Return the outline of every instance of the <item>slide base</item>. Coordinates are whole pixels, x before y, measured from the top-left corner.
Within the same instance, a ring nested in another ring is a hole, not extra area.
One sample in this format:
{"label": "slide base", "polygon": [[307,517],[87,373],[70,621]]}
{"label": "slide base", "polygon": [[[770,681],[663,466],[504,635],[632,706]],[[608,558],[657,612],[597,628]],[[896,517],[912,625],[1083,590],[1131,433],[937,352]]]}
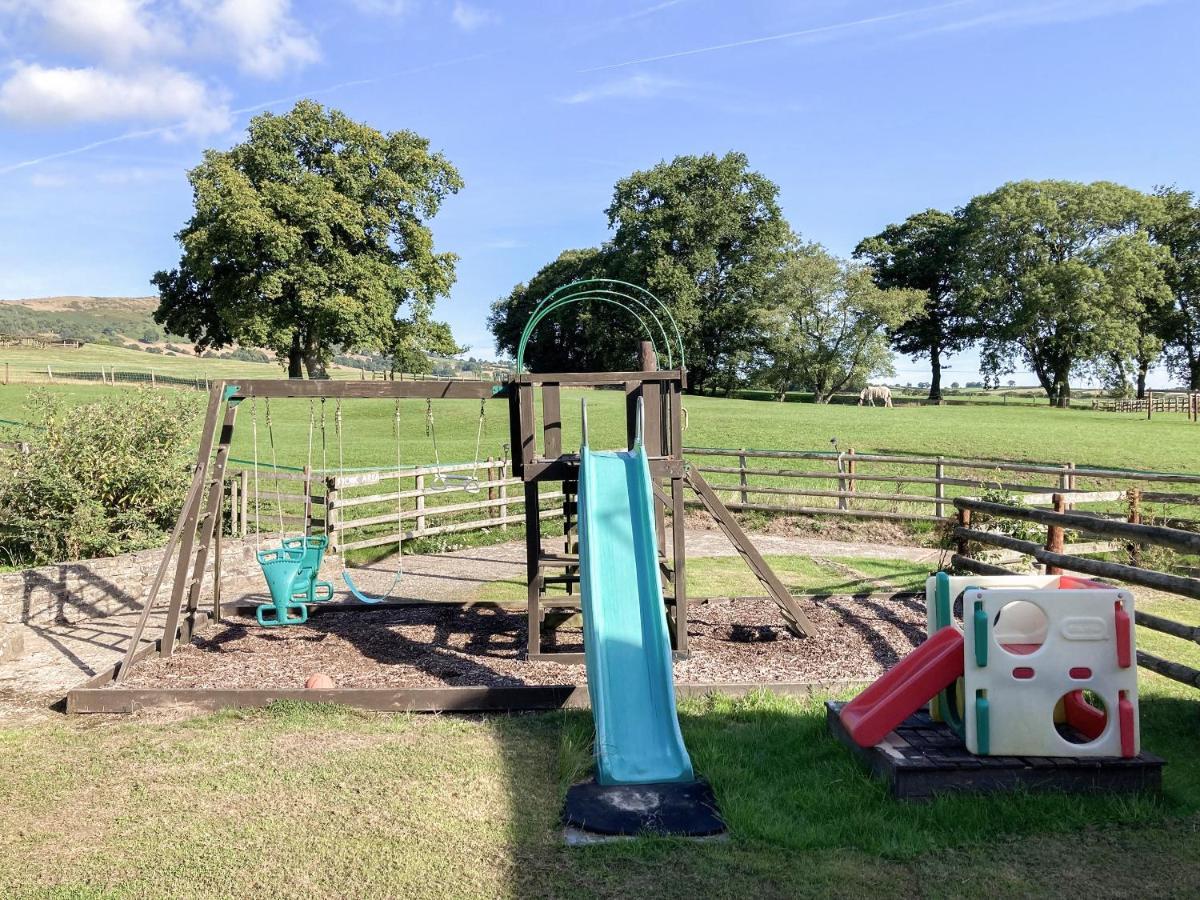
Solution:
{"label": "slide base", "polygon": [[629,836],[641,834],[700,837],[721,834],[727,829],[718,812],[715,797],[709,784],[701,778],[691,782],[668,782],[626,785],[600,785],[592,781],[577,784],[568,789],[563,816],[565,825],[595,834],[613,836]]}

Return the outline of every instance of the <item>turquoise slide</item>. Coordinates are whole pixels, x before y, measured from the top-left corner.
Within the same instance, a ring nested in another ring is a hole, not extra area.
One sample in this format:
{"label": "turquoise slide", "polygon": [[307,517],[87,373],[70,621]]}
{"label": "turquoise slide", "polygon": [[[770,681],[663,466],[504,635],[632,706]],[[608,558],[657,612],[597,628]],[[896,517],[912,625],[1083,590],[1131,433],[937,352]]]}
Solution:
{"label": "turquoise slide", "polygon": [[675,704],[671,655],[658,559],[651,477],[645,450],[639,439],[634,451],[594,452],[582,446],[578,489],[581,584],[587,677],[595,725],[596,782],[601,785],[638,784],[694,781],[692,765],[681,735]]}

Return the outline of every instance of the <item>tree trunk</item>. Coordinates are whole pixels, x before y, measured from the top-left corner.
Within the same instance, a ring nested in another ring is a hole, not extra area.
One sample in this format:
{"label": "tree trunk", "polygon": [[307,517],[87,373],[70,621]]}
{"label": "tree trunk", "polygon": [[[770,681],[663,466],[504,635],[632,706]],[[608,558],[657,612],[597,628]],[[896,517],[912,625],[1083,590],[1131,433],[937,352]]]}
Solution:
{"label": "tree trunk", "polygon": [[288,353],[288,378],[303,378],[303,357],[300,332],[298,331],[293,333],[292,344]]}
{"label": "tree trunk", "polygon": [[1145,399],[1146,393],[1146,386],[1149,364],[1148,362],[1139,362],[1137,377],[1137,390],[1136,395],[1137,399]]}
{"label": "tree trunk", "polygon": [[930,389],[928,399],[932,401],[940,402],[942,399],[941,380],[942,382],[942,365],[940,361],[940,347],[935,341],[929,349],[931,364],[931,378]]}
{"label": "tree trunk", "polygon": [[324,363],[321,358],[319,342],[315,330],[308,333],[303,354],[303,362],[310,379],[324,379],[328,378]]}
{"label": "tree trunk", "polygon": [[1058,388],[1057,405],[1060,408],[1069,408],[1071,401],[1071,390],[1068,377],[1061,377],[1058,381],[1057,390]]}

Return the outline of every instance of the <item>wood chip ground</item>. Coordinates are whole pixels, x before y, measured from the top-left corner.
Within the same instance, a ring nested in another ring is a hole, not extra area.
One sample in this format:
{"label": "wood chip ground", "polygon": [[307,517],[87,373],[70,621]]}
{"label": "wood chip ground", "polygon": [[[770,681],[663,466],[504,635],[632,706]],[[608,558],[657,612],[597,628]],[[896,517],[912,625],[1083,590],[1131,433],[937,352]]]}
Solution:
{"label": "wood chip ground", "polygon": [[[224,688],[301,687],[311,674],[327,673],[339,688],[584,684],[584,666],[525,660],[526,617],[523,609],[442,604],[414,607],[348,612],[327,611],[313,616],[307,625],[264,629],[248,618],[231,618],[209,629],[169,659],[148,659],[132,671],[125,687],[190,688]],[[798,638],[788,632],[776,606],[766,600],[719,600],[692,606],[688,624],[691,656],[675,662],[675,677],[679,683],[826,682],[875,678],[905,655],[923,638],[925,613],[923,600],[903,599],[879,601],[841,597],[801,602],[817,629],[816,637]],[[580,650],[581,631],[568,625],[559,630],[558,648]]]}

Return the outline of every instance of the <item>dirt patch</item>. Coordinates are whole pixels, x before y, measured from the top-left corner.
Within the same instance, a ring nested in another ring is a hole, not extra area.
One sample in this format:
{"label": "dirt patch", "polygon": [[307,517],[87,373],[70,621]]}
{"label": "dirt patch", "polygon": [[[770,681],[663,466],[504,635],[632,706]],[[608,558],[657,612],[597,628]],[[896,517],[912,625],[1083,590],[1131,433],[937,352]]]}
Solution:
{"label": "dirt patch", "polygon": [[[231,619],[204,634],[169,659],[148,659],[133,671],[125,684],[131,687],[192,688],[301,687],[308,676],[318,672],[328,673],[339,687],[505,686],[585,683],[584,666],[525,660],[526,620],[524,611],[450,604],[352,613],[328,611],[313,616],[307,625],[268,630],[245,618]],[[776,607],[768,601],[713,601],[693,607],[688,624],[691,656],[674,664],[679,683],[825,681],[874,678],[912,649],[923,636],[924,604],[917,600],[864,601],[848,597],[801,603],[818,630],[815,637],[798,638],[787,631]],[[582,649],[582,631],[570,622],[559,629],[556,647],[569,652]]]}

